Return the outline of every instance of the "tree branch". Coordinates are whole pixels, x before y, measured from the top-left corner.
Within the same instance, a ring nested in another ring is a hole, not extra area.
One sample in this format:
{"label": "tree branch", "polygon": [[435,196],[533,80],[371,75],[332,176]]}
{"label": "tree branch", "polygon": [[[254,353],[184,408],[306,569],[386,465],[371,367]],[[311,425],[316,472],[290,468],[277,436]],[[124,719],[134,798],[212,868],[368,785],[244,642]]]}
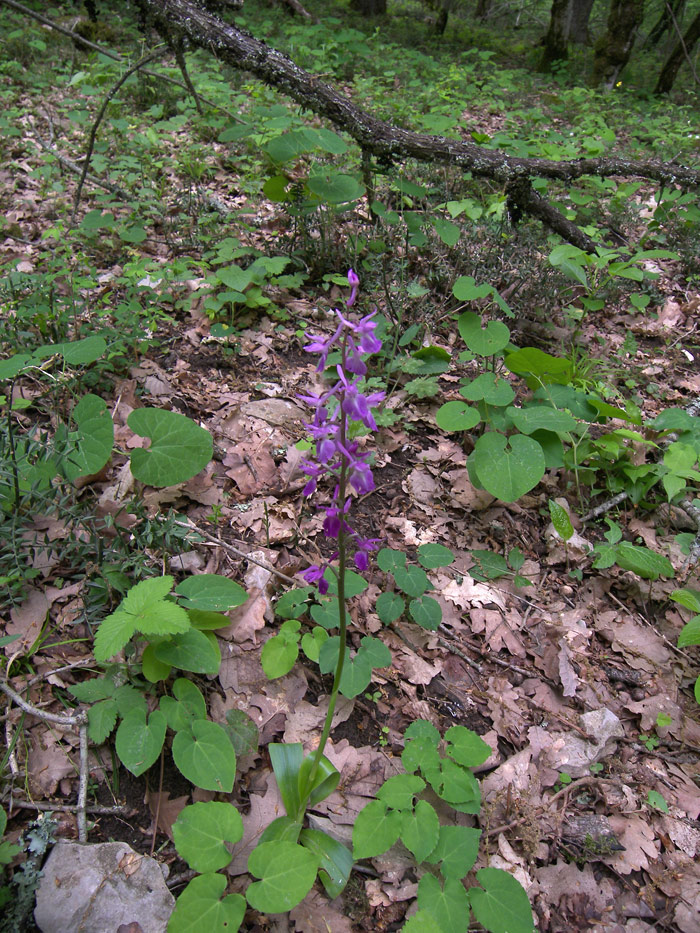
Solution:
{"label": "tree branch", "polygon": [[[232,67],[249,72],[268,85],[286,94],[304,107],[327,119],[354,139],[363,151],[382,161],[389,162],[411,158],[425,162],[438,162],[457,166],[477,177],[488,178],[504,184],[533,176],[568,182],[586,175],[629,177],[636,176],[664,184],[692,188],[700,187],[700,171],[675,162],[637,161],[615,156],[562,161],[534,158],[516,158],[499,151],[484,149],[473,143],[409,131],[380,120],[358,107],[347,97],[297,66],[292,60],[242,30],[221,21],[189,0],[145,0],[156,19],[170,28],[178,29],[196,45],[210,51]],[[517,203],[522,211],[537,217],[570,242],[588,251],[594,248],[593,241],[527,185],[519,187]]]}

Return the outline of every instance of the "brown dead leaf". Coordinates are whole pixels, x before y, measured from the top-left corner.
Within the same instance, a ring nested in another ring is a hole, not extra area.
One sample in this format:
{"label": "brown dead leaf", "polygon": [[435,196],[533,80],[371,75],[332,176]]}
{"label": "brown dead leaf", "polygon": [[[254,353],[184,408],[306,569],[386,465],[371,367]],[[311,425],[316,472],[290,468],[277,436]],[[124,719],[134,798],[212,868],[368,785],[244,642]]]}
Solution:
{"label": "brown dead leaf", "polygon": [[36,641],[41,631],[49,610],[50,605],[44,591],[33,588],[25,588],[28,595],[24,602],[10,610],[11,621],[5,624],[5,634],[9,636],[14,635],[21,635],[19,639],[4,646],[5,653],[8,657],[18,654],[26,653]]}
{"label": "brown dead leaf", "polygon": [[189,794],[171,799],[168,791],[156,792],[147,789],[145,799],[154,820],[158,814],[157,830],[166,835],[173,841],[172,825],[189,801]]}
{"label": "brown dead leaf", "polygon": [[519,636],[513,630],[511,620],[519,621],[520,617],[517,611],[510,610],[506,615],[497,610],[473,608],[469,613],[472,631],[478,634],[483,633],[487,644],[493,651],[497,652],[505,648],[510,654],[522,658],[526,657],[526,650]]}
{"label": "brown dead leaf", "polygon": [[77,776],[77,768],[75,762],[70,757],[68,748],[61,741],[56,731],[48,732],[43,724],[36,728],[31,730],[31,747],[27,756],[27,771],[33,792],[40,796],[48,797],[56,793],[59,782],[65,778]]}
{"label": "brown dead leaf", "polygon": [[312,889],[302,902],[292,909],[289,916],[294,925],[295,933],[353,933],[354,926],[349,917],[344,914],[345,909],[340,898],[331,902],[316,889]]}
{"label": "brown dead leaf", "polygon": [[274,774],[269,772],[266,782],[266,790],[264,796],[252,794],[249,799],[249,811],[242,815],[243,825],[243,836],[234,848],[234,858],[225,870],[230,875],[234,876],[246,873],[248,857],[257,844],[264,830],[272,821],[285,814],[285,809],[282,801]]}
{"label": "brown dead leaf", "polygon": [[603,858],[602,861],[612,867],[621,874],[628,874],[634,871],[645,870],[649,868],[649,859],[654,860],[659,856],[659,848],[654,841],[655,835],[654,829],[643,819],[635,814],[611,814],[609,820],[613,831],[625,850]]}
{"label": "brown dead leaf", "polygon": [[484,489],[476,489],[472,484],[466,467],[449,472],[446,476],[448,493],[452,504],[469,511],[481,511],[489,507],[495,500],[494,496],[489,493]]}
{"label": "brown dead leaf", "polygon": [[654,632],[651,628],[643,626],[631,618],[625,618],[613,624],[614,639],[612,645],[613,649],[623,654],[629,666],[636,670],[641,670],[651,674],[660,670],[668,669],[671,658],[671,653],[661,637]]}

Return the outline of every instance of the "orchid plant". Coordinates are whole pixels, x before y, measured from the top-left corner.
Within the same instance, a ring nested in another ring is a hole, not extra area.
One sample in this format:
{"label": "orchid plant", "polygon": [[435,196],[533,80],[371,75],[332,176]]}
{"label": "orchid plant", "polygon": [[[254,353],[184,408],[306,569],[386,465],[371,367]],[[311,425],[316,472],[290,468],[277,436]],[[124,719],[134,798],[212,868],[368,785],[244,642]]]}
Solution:
{"label": "orchid plant", "polygon": [[[374,313],[353,321],[347,313],[356,303],[360,282],[353,269],[347,273],[351,291],[344,311],[333,311],[338,323],[330,338],[309,336],[305,351],[320,354],[317,372],[325,372],[331,351],[339,351],[340,361],[335,367],[338,379],[325,393],[300,396],[313,410],[313,419],[306,425],[314,442],[314,454],[302,463],[309,480],[303,492],[308,499],[326,488],[326,480],[331,488],[330,501],[320,507],[325,511],[323,534],[334,543],[330,557],[306,569],[302,575],[307,583],[317,585],[320,595],[326,595],[335,576],[338,600],[338,653],[325,721],[317,749],[305,758],[301,743],[272,743],[267,747],[287,815],[274,820],[265,830],[248,866],[261,880],[250,885],[246,893],[249,904],[267,913],[289,909],[307,894],[317,873],[330,897],[337,897],[347,883],[354,859],[346,847],[325,833],[302,826],[307,808],[326,798],[338,785],[340,774],[323,753],[328,741],[345,663],[347,623],[345,574],[351,556],[358,571],[368,570],[370,553],[380,544],[379,539],[363,537],[349,523],[352,494],[363,495],[374,489],[369,452],[362,449],[355,430],[361,425],[373,432],[378,429],[371,409],[384,399],[383,393],[363,394],[361,383],[368,370],[363,356],[380,351],[381,343],[375,334]],[[274,884],[271,877],[280,870],[281,845],[285,865],[295,865],[294,878],[285,880],[288,902],[279,901],[279,877]]]}

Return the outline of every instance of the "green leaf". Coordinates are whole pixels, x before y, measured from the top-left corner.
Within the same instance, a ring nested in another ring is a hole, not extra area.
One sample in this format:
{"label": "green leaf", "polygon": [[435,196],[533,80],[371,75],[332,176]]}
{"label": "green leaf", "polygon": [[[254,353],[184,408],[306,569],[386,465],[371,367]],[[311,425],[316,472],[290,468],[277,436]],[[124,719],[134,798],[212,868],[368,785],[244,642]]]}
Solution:
{"label": "green leaf", "polygon": [[432,569],[449,566],[455,559],[453,552],[448,548],[442,545],[433,543],[429,543],[418,546],[417,550],[418,558],[421,564],[427,569]]}
{"label": "green leaf", "polygon": [[259,731],[257,725],[244,710],[236,709],[226,711],[226,722],[223,726],[233,746],[237,759],[257,749],[259,742]]}
{"label": "green leaf", "polygon": [[459,240],[461,233],[460,227],[440,217],[432,217],[431,222],[438,236],[443,243],[449,247],[454,247]]}
{"label": "green leaf", "polygon": [[310,614],[313,620],[320,626],[327,630],[331,630],[338,627],[340,623],[339,614],[339,602],[337,598],[333,598],[322,601],[324,602],[312,605],[310,609]]}
{"label": "green leaf", "polygon": [[700,613],[700,591],[689,588],[680,588],[673,591],[670,595],[670,599],[676,602],[695,613]]}
{"label": "green leaf", "polygon": [[647,803],[654,808],[661,811],[668,814],[669,810],[668,803],[662,795],[656,791],[650,790],[648,793]]}
{"label": "green leaf", "polygon": [[679,635],[677,644],[679,648],[697,645],[700,645],[700,615],[696,615],[684,626]]}
{"label": "green leaf", "polygon": [[67,691],[81,702],[92,703],[112,697],[115,691],[115,686],[113,680],[108,677],[95,677],[76,685],[68,686]]}
{"label": "green leaf", "polygon": [[426,573],[422,568],[410,564],[408,567],[402,568],[397,567],[393,572],[395,582],[400,590],[410,597],[421,597],[431,586]]}
{"label": "green leaf", "polygon": [[207,715],[206,701],[197,687],[190,681],[185,678],[178,678],[174,683],[172,688],[175,699],[167,696],[160,697],[160,708],[166,717],[169,727],[175,731],[189,728],[191,723],[199,719],[206,719]]}
{"label": "green leaf", "polygon": [[377,555],[377,563],[380,569],[385,572],[393,573],[398,569],[403,569],[406,564],[406,555],[404,552],[387,548],[382,548]]}
{"label": "green leaf", "polygon": [[117,730],[115,744],[118,757],[127,769],[137,777],[145,772],[158,758],[164,743],[167,725],[166,718],[160,710],[154,710],[147,721],[142,709],[134,709],[123,718]]}
{"label": "green leaf", "polygon": [[430,874],[424,874],[419,882],[417,898],[419,908],[428,912],[439,925],[442,930],[452,933],[465,933],[469,925],[469,900],[465,889],[460,881],[453,879],[446,879],[443,887],[438,879]]}
{"label": "green leaf", "polygon": [[417,910],[401,928],[401,933],[445,933],[444,929],[433,917],[427,910]]}
{"label": "green leaf", "polygon": [[477,879],[484,889],[474,887],[469,889],[469,902],[477,920],[492,933],[530,933],[534,928],[531,907],[526,893],[518,881],[507,872],[494,868],[482,868],[477,873]]}
{"label": "green leaf", "polygon": [[389,625],[401,616],[405,609],[405,601],[395,592],[388,591],[382,593],[377,599],[375,608],[380,621],[385,625]]}
{"label": "green leaf", "polygon": [[353,858],[351,853],[343,844],[321,831],[309,829],[303,829],[299,838],[300,844],[311,851],[317,858],[319,866],[318,872],[327,894],[332,899],[339,896],[347,884],[353,865]]}
{"label": "green leaf", "polygon": [[417,775],[409,774],[398,774],[386,780],[376,793],[377,799],[383,801],[387,807],[398,810],[412,809],[415,796],[425,789],[426,785],[424,780]]}
{"label": "green leaf", "polygon": [[141,660],[141,668],[143,676],[151,683],[156,683],[167,679],[171,674],[172,666],[158,660],[155,653],[155,646],[150,644],[144,649]]}
{"label": "green leaf", "polygon": [[428,776],[429,781],[438,794],[460,812],[475,814],[479,813],[481,806],[481,791],[480,784],[469,769],[463,767],[448,759],[443,759],[440,764],[440,775]]}
{"label": "green leaf", "polygon": [[479,845],[481,830],[472,827],[454,826],[441,826],[437,845],[430,855],[427,861],[431,863],[440,863],[440,869],[443,877],[458,880],[464,878],[474,865],[478,856]]}
{"label": "green leaf", "polygon": [[141,408],[133,410],[127,418],[127,424],[134,433],[151,439],[150,449],[137,448],[131,454],[131,470],[136,480],[155,487],[163,487],[185,482],[201,471],[213,457],[213,441],[210,433],[185,416],[175,412],[165,410]]}
{"label": "green leaf", "polygon": [[548,506],[552,523],[556,532],[564,541],[568,541],[574,534],[574,529],[568,511],[554,500],[549,498]]}
{"label": "green leaf", "polygon": [[423,862],[435,848],[438,842],[440,826],[438,817],[434,808],[426,800],[419,800],[413,811],[408,811],[403,814],[400,837],[405,846],[411,851],[418,863]]}
{"label": "green leaf", "polygon": [[6,359],[0,361],[0,383],[13,379],[19,374],[32,359],[31,355],[25,354],[16,354]]}
{"label": "green leaf", "polygon": [[224,613],[207,610],[188,608],[188,615],[191,626],[201,631],[214,631],[228,627],[232,622]]}
{"label": "green leaf", "polygon": [[488,492],[505,502],[513,502],[535,487],[545,474],[545,461],[541,446],[534,440],[524,435],[517,435],[507,438],[499,433],[490,431],[478,439],[473,454],[473,465],[479,480]]}
{"label": "green leaf", "polygon": [[132,615],[117,610],[102,621],[95,637],[93,645],[93,650],[96,661],[103,662],[117,654],[127,643],[136,631],[135,619]]}
{"label": "green leaf", "polygon": [[301,642],[301,646],[307,658],[313,662],[318,663],[321,647],[329,637],[327,632],[323,627],[315,626],[311,632],[306,632],[302,637]]}
{"label": "green leaf", "polygon": [[360,199],[365,193],[365,189],[353,176],[337,172],[336,170],[329,168],[324,170],[319,169],[310,174],[307,182],[309,190],[321,200],[333,205],[345,204]]}
{"label": "green leaf", "polygon": [[276,602],[274,607],[276,615],[283,619],[300,618],[308,610],[308,598],[313,589],[312,587],[308,586],[290,590],[282,594]]}
{"label": "green leaf", "polygon": [[295,641],[281,634],[269,638],[263,647],[261,654],[261,663],[266,676],[271,680],[284,676],[292,669],[297,659],[299,653],[298,634]]}
{"label": "green leaf", "polygon": [[414,621],[423,628],[430,631],[437,631],[442,620],[442,611],[439,603],[433,598],[429,596],[424,596],[410,600],[409,605],[409,614]]}
{"label": "green leaf", "polygon": [[191,629],[185,633],[173,636],[168,639],[154,646],[154,653],[157,660],[164,664],[168,664],[179,669],[204,674],[217,674],[221,664],[221,656],[215,637],[209,637],[206,633]]}
{"label": "green leaf", "polygon": [[577,420],[568,412],[540,404],[522,408],[511,407],[507,408],[506,413],[510,418],[514,425],[521,433],[530,435],[539,430],[545,430],[555,432],[571,432],[577,427]]}
{"label": "green leaf", "polygon": [[58,354],[62,355],[66,364],[71,366],[88,365],[95,362],[103,356],[107,348],[106,340],[100,336],[94,335],[80,340],[54,344],[43,345],[34,350],[33,357],[39,360]]}
{"label": "green leaf", "polygon": [[77,432],[71,433],[70,438],[75,446],[64,463],[63,470],[67,479],[73,482],[79,477],[98,473],[107,462],[111,454],[114,442],[114,426],[111,416],[104,400],[94,394],[88,394],[82,398],[74,408],[72,416],[78,428]]}
{"label": "green leaf", "polygon": [[185,603],[186,608],[206,611],[225,612],[246,602],[248,595],[243,587],[234,581],[218,574],[198,574],[186,578],[176,587],[175,592]]}
{"label": "green leaf", "polygon": [[447,744],[447,753],[454,761],[463,766],[470,768],[477,767],[485,762],[493,753],[492,749],[481,737],[471,730],[462,726],[453,726],[447,730],[444,737]]}
{"label": "green leaf", "polygon": [[302,803],[299,782],[300,771],[304,759],[302,743],[269,743],[268,751],[277,783],[287,814],[294,819],[298,814]]}
{"label": "green leaf", "polygon": [[435,415],[436,424],[444,431],[449,432],[469,431],[481,422],[481,417],[477,409],[459,400],[453,400],[445,403],[438,409]]}
{"label": "green leaf", "polygon": [[236,768],[236,756],[230,740],[223,727],[217,723],[206,720],[196,720],[191,725],[191,731],[180,731],[174,736],[172,748],[173,760],[180,771],[191,783],[206,790],[229,793],[232,791]]}
{"label": "green leaf", "polygon": [[103,743],[115,727],[117,719],[118,709],[116,701],[110,698],[101,701],[90,707],[88,711],[88,735],[90,739],[94,744],[99,745]]}
{"label": "green leaf", "polygon": [[471,401],[483,400],[486,404],[498,407],[505,407],[513,401],[515,394],[511,384],[504,379],[489,372],[485,372],[460,389],[460,394]]}
{"label": "green leaf", "polygon": [[489,321],[486,326],[482,328],[482,317],[470,311],[464,311],[458,319],[458,329],[467,347],[475,354],[488,357],[495,355],[507,347],[510,340],[510,331],[506,324],[499,321]]}
{"label": "green leaf", "polygon": [[283,841],[259,844],[251,853],[248,860],[248,872],[263,880],[249,884],[246,894],[249,905],[254,909],[264,913],[280,913],[288,911],[301,902],[313,885],[320,860],[317,855],[301,845]]}
{"label": "green leaf", "polygon": [[228,865],[232,856],[225,843],[235,844],[243,837],[243,825],[241,817],[237,809],[229,803],[211,801],[196,803],[183,809],[172,826],[173,839],[179,855],[196,871],[202,874],[216,871]]}
{"label": "green leaf", "polygon": [[340,691],[346,698],[353,698],[364,692],[368,686],[371,680],[372,666],[368,657],[359,653],[353,658],[346,657],[341,678],[340,687]]}
{"label": "green leaf", "polygon": [[496,579],[508,573],[509,569],[506,559],[502,555],[486,550],[476,550],[471,552],[471,556],[475,563],[474,567],[470,567],[468,571],[473,578],[478,580],[489,579]]}
{"label": "green leaf", "polygon": [[541,385],[558,384],[568,386],[572,377],[572,364],[570,360],[553,356],[533,347],[525,347],[505,357],[505,365],[513,373],[525,376],[527,384],[531,389]]}
{"label": "green leaf", "polygon": [[453,295],[459,301],[469,301],[478,300],[482,298],[488,297],[492,294],[493,290],[492,286],[485,284],[477,286],[473,277],[469,276],[460,276],[455,282],[453,288]]}
{"label": "green leaf", "polygon": [[237,292],[243,293],[252,280],[252,273],[250,269],[245,270],[235,264],[229,266],[217,268],[214,276],[228,288]]}
{"label": "green leaf", "polygon": [[[368,585],[367,581],[359,574],[351,570],[345,570],[344,580],[345,600],[350,599],[364,592]],[[337,581],[335,574],[328,568],[324,576],[329,584],[329,594],[336,597],[338,592]]]}
{"label": "green leaf", "polygon": [[675,574],[673,567],[668,559],[656,553],[645,547],[636,545],[626,541],[620,541],[616,546],[616,563],[624,569],[635,573],[644,579],[656,580],[661,576],[672,578]]}
{"label": "green leaf", "polygon": [[209,933],[236,933],[239,929],[244,917],[247,907],[245,898],[239,894],[230,894],[220,899],[227,886],[227,878],[221,874],[209,873],[194,878],[181,893],[168,923],[168,933],[200,933],[205,930]]}
{"label": "green leaf", "polygon": [[400,813],[387,807],[386,803],[380,799],[369,802],[358,815],[353,826],[353,855],[355,859],[371,858],[382,854],[392,847],[398,839],[401,831],[402,817]]}
{"label": "green leaf", "polygon": [[379,639],[369,636],[364,636],[361,640],[358,656],[366,657],[370,663],[373,669],[389,666],[392,662],[392,658],[390,650],[386,644]]}

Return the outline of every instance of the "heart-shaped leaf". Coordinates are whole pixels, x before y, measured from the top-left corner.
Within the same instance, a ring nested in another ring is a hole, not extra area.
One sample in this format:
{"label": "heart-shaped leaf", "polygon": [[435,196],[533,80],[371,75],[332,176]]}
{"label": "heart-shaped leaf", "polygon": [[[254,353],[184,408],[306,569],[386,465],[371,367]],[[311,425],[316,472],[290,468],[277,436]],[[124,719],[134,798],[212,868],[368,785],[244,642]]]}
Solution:
{"label": "heart-shaped leaf", "polygon": [[66,478],[72,482],[80,476],[87,476],[99,472],[109,459],[114,443],[114,426],[111,416],[103,399],[93,394],[88,394],[81,399],[73,410],[73,418],[78,430],[69,436],[74,446],[63,466]]}
{"label": "heart-shaped leaf", "polygon": [[284,841],[277,841],[260,844],[251,853],[248,860],[248,872],[263,880],[249,884],[246,893],[246,897],[251,907],[263,913],[282,913],[290,910],[302,901],[313,885],[319,864],[319,857],[308,849],[300,845]]}
{"label": "heart-shaped leaf", "polygon": [[116,733],[116,750],[119,758],[126,768],[138,777],[151,767],[158,757],[163,746],[167,725],[166,718],[160,710],[153,711],[147,720],[143,709],[134,709],[123,718]]}
{"label": "heart-shaped leaf", "polygon": [[194,877],[179,896],[174,910],[168,922],[168,933],[200,933],[205,930],[209,933],[236,933],[239,929],[244,917],[247,907],[245,898],[239,894],[230,894],[220,899],[227,886],[227,877],[216,873],[209,873]]}
{"label": "heart-shaped leaf", "polygon": [[134,433],[151,439],[151,445],[148,450],[140,448],[134,450],[131,456],[131,470],[136,479],[151,486],[164,487],[187,481],[201,471],[212,458],[213,442],[210,433],[185,416],[171,411],[143,408],[133,410],[127,418],[127,424]]}
{"label": "heart-shaped leaf", "polygon": [[510,338],[510,331],[506,324],[499,321],[489,321],[486,326],[482,326],[482,318],[473,312],[465,310],[458,319],[458,329],[467,347],[474,353],[481,356],[492,356],[502,351],[508,345]]}
{"label": "heart-shaped leaf", "polygon": [[507,438],[499,433],[490,431],[478,439],[472,456],[473,464],[480,482],[488,492],[505,502],[513,502],[536,486],[545,474],[545,460],[541,446],[533,439],[524,435],[517,435]]}
{"label": "heart-shaped leaf", "polygon": [[183,730],[174,736],[172,750],[174,762],[183,775],[195,785],[206,790],[229,793],[232,791],[236,768],[236,757],[230,739],[221,725],[207,720],[196,720],[191,725],[191,732]]}
{"label": "heart-shaped leaf", "polygon": [[477,409],[459,400],[452,400],[443,404],[437,411],[435,416],[436,422],[441,429],[447,432],[469,431],[480,423],[481,417]]}
{"label": "heart-shaped leaf", "polygon": [[534,927],[531,907],[526,893],[518,881],[509,873],[499,868],[481,868],[477,873],[477,879],[484,889],[473,887],[469,889],[468,898],[477,920],[492,933],[531,933]]}
{"label": "heart-shaped leaf", "polygon": [[229,803],[211,801],[196,803],[183,809],[172,827],[173,839],[179,855],[197,872],[204,873],[216,871],[228,865],[232,857],[225,843],[234,844],[243,837],[243,822],[237,809]]}

